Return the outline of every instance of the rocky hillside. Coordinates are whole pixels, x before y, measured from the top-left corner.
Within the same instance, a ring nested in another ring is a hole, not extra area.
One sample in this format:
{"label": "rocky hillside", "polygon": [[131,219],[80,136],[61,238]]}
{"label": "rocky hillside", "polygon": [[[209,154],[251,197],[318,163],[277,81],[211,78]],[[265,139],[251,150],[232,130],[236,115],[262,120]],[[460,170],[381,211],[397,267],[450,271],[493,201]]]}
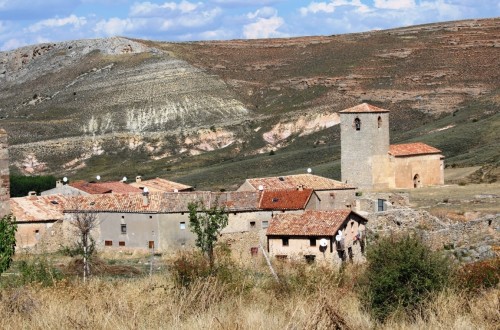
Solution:
{"label": "rocky hillside", "polygon": [[[167,43],[119,38],[88,40],[36,45],[0,53],[0,126],[9,131],[12,170],[24,173],[54,173],[89,179],[97,174],[109,179],[138,174],[166,176],[204,187],[228,187],[248,176],[300,171],[312,165],[317,173],[333,177],[338,176],[339,136],[337,111],[364,101],[391,110],[391,139],[395,142],[421,140],[442,149],[450,165],[457,166],[475,164],[498,164],[500,84],[500,19],[452,22],[356,34],[303,38],[182,43]],[[276,156],[267,155],[273,149]]]}

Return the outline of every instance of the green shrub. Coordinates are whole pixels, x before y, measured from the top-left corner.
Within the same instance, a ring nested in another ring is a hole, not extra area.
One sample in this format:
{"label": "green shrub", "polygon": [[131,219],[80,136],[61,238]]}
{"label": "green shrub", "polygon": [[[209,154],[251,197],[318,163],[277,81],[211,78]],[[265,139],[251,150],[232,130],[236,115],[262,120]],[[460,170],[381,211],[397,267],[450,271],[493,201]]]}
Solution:
{"label": "green shrub", "polygon": [[38,283],[44,286],[49,286],[53,285],[56,281],[60,280],[64,277],[61,272],[50,264],[45,258],[36,258],[28,261],[24,260],[20,261],[19,265],[19,269],[21,277],[22,284],[33,283]]}
{"label": "green shrub", "polygon": [[365,296],[375,318],[382,321],[397,310],[410,314],[418,309],[423,301],[433,293],[440,290],[448,283],[450,271],[450,263],[438,253],[432,251],[420,240],[411,236],[399,237],[392,236],[380,239],[367,249],[366,292]]}
{"label": "green shrub", "polygon": [[0,274],[9,268],[11,264],[13,256],[15,252],[15,247],[16,243],[15,234],[17,230],[17,226],[15,222],[15,217],[11,214],[6,215],[0,219]]}

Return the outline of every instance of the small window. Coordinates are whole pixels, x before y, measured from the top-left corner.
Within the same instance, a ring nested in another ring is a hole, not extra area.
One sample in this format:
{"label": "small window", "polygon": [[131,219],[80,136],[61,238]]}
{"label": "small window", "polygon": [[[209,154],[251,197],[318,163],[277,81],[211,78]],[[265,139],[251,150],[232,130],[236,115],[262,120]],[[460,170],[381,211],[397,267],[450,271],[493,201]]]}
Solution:
{"label": "small window", "polygon": [[127,225],[125,224],[121,224],[121,232],[122,234],[126,234],[127,232]]}
{"label": "small window", "polygon": [[185,230],[186,228],[186,223],[184,222],[180,222],[180,228],[181,230]]}
{"label": "small window", "polygon": [[355,130],[358,131],[360,131],[361,126],[361,122],[359,118],[356,118],[354,121]]}
{"label": "small window", "polygon": [[307,263],[310,264],[314,263],[315,261],[315,257],[317,256],[313,255],[306,255],[304,256]]}
{"label": "small window", "polygon": [[378,199],[378,210],[379,212],[384,211],[385,211],[384,206],[384,204],[385,200],[383,199]]}
{"label": "small window", "polygon": [[149,241],[148,244],[149,249],[154,249],[155,246],[154,241]]}
{"label": "small window", "polygon": [[35,234],[39,234],[39,230],[37,230],[39,229],[35,230]]}
{"label": "small window", "polygon": [[250,224],[250,225],[253,229],[256,225],[256,222],[255,221],[251,221]]}
{"label": "small window", "polygon": [[119,241],[119,246],[125,246],[125,241]]}
{"label": "small window", "polygon": [[378,120],[378,128],[381,128],[382,124],[382,119],[379,115]]}
{"label": "small window", "polygon": [[268,228],[269,224],[270,223],[266,220],[263,220],[262,223],[262,228],[264,229]]}
{"label": "small window", "polygon": [[152,219],[154,217],[151,215],[150,214],[149,219]]}
{"label": "small window", "polygon": [[107,246],[112,246],[113,244],[112,240],[105,240],[104,245]]}
{"label": "small window", "polygon": [[289,239],[287,236],[286,238],[282,238],[282,245],[285,246],[289,246]]}
{"label": "small window", "polygon": [[121,218],[124,219],[124,216],[122,214]]}
{"label": "small window", "polygon": [[310,238],[310,246],[316,246],[316,238]]}

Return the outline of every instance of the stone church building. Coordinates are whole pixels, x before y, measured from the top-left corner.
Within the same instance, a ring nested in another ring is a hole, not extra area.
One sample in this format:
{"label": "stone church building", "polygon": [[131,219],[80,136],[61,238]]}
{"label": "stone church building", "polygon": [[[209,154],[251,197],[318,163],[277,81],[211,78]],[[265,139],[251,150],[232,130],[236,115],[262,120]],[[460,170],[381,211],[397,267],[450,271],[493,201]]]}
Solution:
{"label": "stone church building", "polygon": [[364,103],[354,107],[340,111],[341,143],[341,173],[342,181],[348,184],[356,186],[360,189],[373,190],[378,190],[398,188],[415,188],[427,186],[444,184],[444,157],[438,149],[423,143],[414,143],[389,145],[389,111]]}

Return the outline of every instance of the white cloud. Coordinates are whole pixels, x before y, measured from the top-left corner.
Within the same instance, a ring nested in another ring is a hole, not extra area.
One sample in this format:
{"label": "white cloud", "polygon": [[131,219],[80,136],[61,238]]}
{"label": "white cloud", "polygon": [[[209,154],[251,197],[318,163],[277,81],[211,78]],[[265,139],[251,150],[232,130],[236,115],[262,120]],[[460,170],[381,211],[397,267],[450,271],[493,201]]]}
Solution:
{"label": "white cloud", "polygon": [[352,7],[358,12],[364,13],[370,11],[369,7],[362,3],[361,0],[333,0],[329,2],[312,2],[306,7],[300,7],[299,11],[303,17],[310,14],[316,14],[321,13],[330,14],[334,13],[337,7]]}
{"label": "white cloud", "polygon": [[374,0],[374,5],[376,8],[385,9],[398,10],[414,8],[416,5],[414,0]]}
{"label": "white cloud", "polygon": [[183,1],[179,3],[173,2],[166,2],[162,4],[157,4],[149,2],[136,3],[131,7],[130,12],[130,17],[159,17],[167,15],[172,15],[178,13],[183,14],[193,12],[201,6],[201,3],[192,3],[187,1]]}
{"label": "white cloud", "polygon": [[33,33],[38,32],[44,29],[49,28],[59,28],[64,26],[71,25],[75,28],[80,28],[87,23],[87,19],[84,17],[78,17],[74,15],[69,16],[64,18],[55,18],[43,20],[36,23],[28,27],[28,31]]}
{"label": "white cloud", "polygon": [[14,49],[25,46],[29,44],[24,41],[17,39],[9,39],[3,43],[0,47],[1,52],[2,51],[5,51]]}
{"label": "white cloud", "polygon": [[111,18],[107,20],[102,20],[96,23],[94,30],[98,35],[112,36],[123,35],[127,32],[132,31],[138,28],[139,24],[135,24],[131,19],[121,19],[114,17],[116,18]]}
{"label": "white cloud", "polygon": [[262,8],[261,8],[252,13],[248,13],[247,16],[249,19],[262,18],[269,18],[273,17],[277,15],[277,11],[275,8],[271,7],[264,7]]}
{"label": "white cloud", "polygon": [[252,39],[262,38],[281,37],[286,36],[277,30],[285,24],[283,18],[276,16],[269,18],[259,18],[256,22],[248,24],[243,27],[243,34],[245,38]]}

